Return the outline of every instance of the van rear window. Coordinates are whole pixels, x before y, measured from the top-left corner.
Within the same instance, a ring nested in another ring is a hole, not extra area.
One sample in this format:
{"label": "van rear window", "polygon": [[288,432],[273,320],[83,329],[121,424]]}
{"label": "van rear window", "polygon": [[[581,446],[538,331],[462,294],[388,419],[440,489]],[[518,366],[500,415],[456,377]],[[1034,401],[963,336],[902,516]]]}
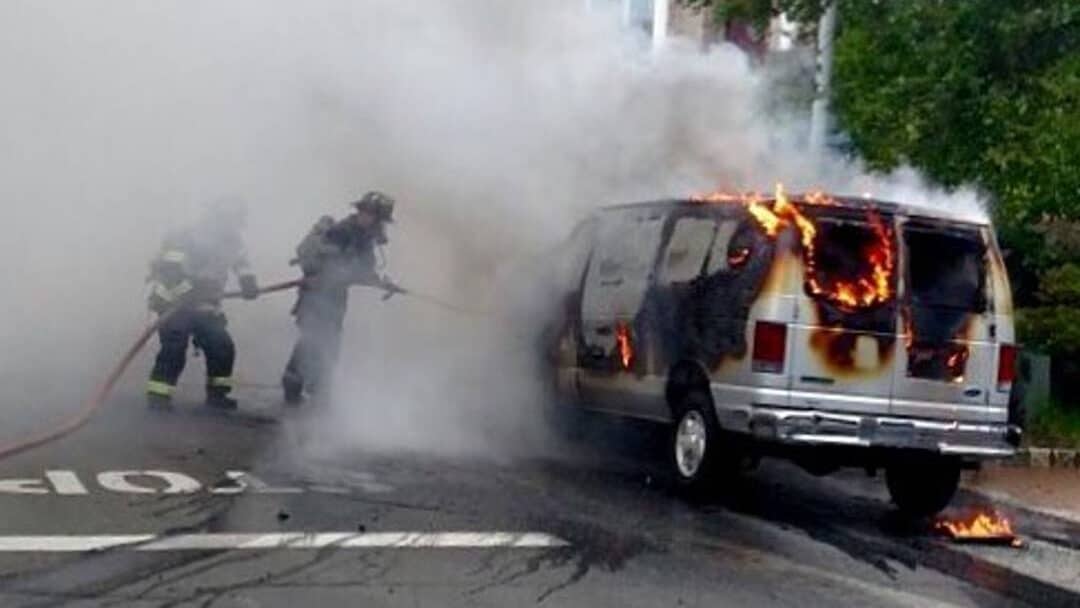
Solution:
{"label": "van rear window", "polygon": [[916,307],[957,309],[968,312],[983,313],[987,305],[985,291],[986,247],[981,235],[976,229],[936,227],[909,223],[904,230],[904,238],[907,249],[908,291],[912,304]]}
{"label": "van rear window", "polygon": [[806,288],[808,294],[820,302],[829,304],[835,309],[848,313],[875,309],[894,300],[896,280],[895,273],[896,241],[889,226],[891,218],[867,214],[867,220],[825,217],[823,213],[814,223],[813,247],[803,249],[807,265]]}

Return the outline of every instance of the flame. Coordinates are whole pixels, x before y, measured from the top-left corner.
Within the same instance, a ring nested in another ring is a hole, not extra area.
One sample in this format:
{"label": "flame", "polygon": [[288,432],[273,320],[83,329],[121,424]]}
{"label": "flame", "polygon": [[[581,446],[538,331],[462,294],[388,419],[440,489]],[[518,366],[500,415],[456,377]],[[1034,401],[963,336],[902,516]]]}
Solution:
{"label": "flame", "polygon": [[728,264],[729,268],[737,268],[742,266],[749,259],[750,253],[750,248],[742,247],[737,249],[730,251],[728,255]]}
{"label": "flame", "polygon": [[952,380],[958,383],[962,383],[964,379],[964,373],[969,356],[969,351],[967,346],[962,345],[956,349],[946,358],[946,367]]}
{"label": "flame", "polygon": [[634,354],[630,336],[630,330],[628,326],[625,322],[620,321],[616,325],[615,332],[616,344],[621,364],[623,368],[629,370],[633,362]]}
{"label": "flame", "polygon": [[[812,220],[805,216],[786,194],[783,184],[778,182],[771,207],[760,195],[720,193],[693,196],[691,201],[705,203],[742,203],[768,236],[774,239],[785,227],[793,225],[798,230],[804,255],[808,288],[812,295],[820,297],[846,311],[868,308],[889,301],[893,296],[891,281],[895,268],[892,232],[874,209],[867,209],[867,219],[876,239],[862,254],[870,267],[868,275],[852,280],[836,279],[822,282],[817,271],[816,244],[818,230]],[[836,200],[824,192],[816,191],[804,195],[802,201],[812,205],[836,205]]]}
{"label": "flame", "polygon": [[946,535],[955,540],[1001,540],[1008,541],[1014,546],[1021,546],[1022,542],[1016,535],[1009,519],[992,509],[974,511],[964,518],[950,519],[943,517],[938,519],[934,526],[935,530]]}
{"label": "flame", "polygon": [[835,205],[837,204],[834,198],[825,192],[818,190],[819,191],[814,191],[804,194],[803,198],[808,203],[816,205]]}

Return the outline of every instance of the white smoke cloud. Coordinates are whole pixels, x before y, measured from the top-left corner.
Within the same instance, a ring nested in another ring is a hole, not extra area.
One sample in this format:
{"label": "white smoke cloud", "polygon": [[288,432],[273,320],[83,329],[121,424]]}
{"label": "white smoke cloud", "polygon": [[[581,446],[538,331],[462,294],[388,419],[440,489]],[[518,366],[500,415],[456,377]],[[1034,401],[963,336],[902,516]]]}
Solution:
{"label": "white smoke cloud", "polygon": [[[345,213],[344,203],[372,187],[393,193],[399,201],[386,268],[403,284],[485,311],[511,300],[536,307],[523,314],[478,319],[405,298],[380,303],[376,295],[355,289],[337,406],[326,429],[342,442],[481,451],[530,427],[538,380],[527,341],[529,322],[549,305],[538,286],[506,279],[514,265],[556,245],[578,218],[601,204],[688,194],[710,188],[768,189],[780,178],[792,188],[831,187],[940,204],[963,199],[966,211],[978,209],[973,195],[955,199],[930,191],[912,173],[877,179],[840,160],[811,158],[798,148],[804,127],[765,114],[767,86],[738,50],[723,45],[706,54],[675,46],[658,58],[642,53],[642,39],[622,30],[613,14],[584,12],[578,1],[393,0],[288,2],[256,0],[92,3],[11,1],[0,4],[0,66],[5,94],[0,97],[0,195],[5,213],[0,269],[8,287],[0,304],[0,338],[10,347],[0,354],[0,392],[8,417],[33,419],[44,403],[73,408],[145,319],[141,290],[147,262],[165,231],[190,218],[202,203],[223,194],[240,194],[250,202],[249,248],[263,281],[290,277],[293,247],[320,213]],[[229,306],[240,353],[240,380],[276,383],[293,338],[288,296]],[[149,354],[131,374],[130,395],[149,365]],[[270,391],[240,394],[255,401],[279,398]],[[192,361],[184,378],[194,385],[202,373]]]}

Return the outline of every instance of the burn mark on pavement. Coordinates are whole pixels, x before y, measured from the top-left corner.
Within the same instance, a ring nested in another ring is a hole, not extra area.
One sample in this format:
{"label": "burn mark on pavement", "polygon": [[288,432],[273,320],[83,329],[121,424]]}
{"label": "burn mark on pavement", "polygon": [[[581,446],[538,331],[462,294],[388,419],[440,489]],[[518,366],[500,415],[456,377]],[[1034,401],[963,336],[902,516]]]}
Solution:
{"label": "burn mark on pavement", "polygon": [[[570,572],[564,580],[547,588],[536,597],[537,604],[543,602],[553,595],[578,583],[594,568],[598,567],[609,573],[620,571],[629,560],[647,550],[659,550],[642,536],[613,532],[597,525],[571,521],[545,519],[532,524],[541,526],[569,542],[566,546],[553,548],[512,560],[509,564],[496,568],[493,579],[469,591],[470,595],[479,594],[489,589],[505,585],[536,573],[544,569],[571,568]],[[490,568],[497,555],[493,554],[482,563],[481,568]]]}

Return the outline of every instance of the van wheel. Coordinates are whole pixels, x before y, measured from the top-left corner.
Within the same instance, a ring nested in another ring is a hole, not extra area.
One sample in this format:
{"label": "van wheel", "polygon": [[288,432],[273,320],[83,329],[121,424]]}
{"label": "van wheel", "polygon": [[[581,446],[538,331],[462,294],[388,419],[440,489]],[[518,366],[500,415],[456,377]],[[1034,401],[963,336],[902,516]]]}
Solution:
{"label": "van wheel", "polygon": [[703,495],[707,493],[719,470],[724,451],[721,447],[721,433],[711,401],[706,395],[700,392],[690,391],[673,410],[674,420],[669,431],[669,467],[680,490],[692,495]]}
{"label": "van wheel", "polygon": [[907,458],[886,466],[885,479],[892,500],[903,515],[914,518],[925,518],[936,514],[947,506],[958,489],[961,469],[960,462],[954,458],[930,457]]}

